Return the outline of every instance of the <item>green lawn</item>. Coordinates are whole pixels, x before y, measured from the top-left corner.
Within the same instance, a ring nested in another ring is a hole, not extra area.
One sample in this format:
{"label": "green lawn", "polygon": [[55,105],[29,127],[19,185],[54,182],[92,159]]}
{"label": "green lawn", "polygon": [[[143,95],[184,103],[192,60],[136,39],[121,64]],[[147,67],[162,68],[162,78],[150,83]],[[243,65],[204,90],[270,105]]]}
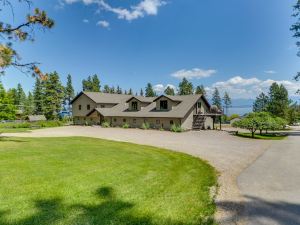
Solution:
{"label": "green lawn", "polygon": [[[287,137],[287,134],[279,133],[268,133],[270,134],[265,134],[259,135],[261,134],[255,134],[254,139],[271,140],[281,140]],[[251,133],[243,133],[239,132],[237,135],[237,136],[245,138],[252,138],[252,137]]]}
{"label": "green lawn", "polygon": [[26,138],[0,138],[0,225],[7,225],[137,225],[190,225],[213,224],[213,215],[215,211],[215,205],[209,193],[211,187],[216,186],[216,172],[210,165],[196,158],[186,155],[152,147],[88,138],[38,138],[34,139]]}

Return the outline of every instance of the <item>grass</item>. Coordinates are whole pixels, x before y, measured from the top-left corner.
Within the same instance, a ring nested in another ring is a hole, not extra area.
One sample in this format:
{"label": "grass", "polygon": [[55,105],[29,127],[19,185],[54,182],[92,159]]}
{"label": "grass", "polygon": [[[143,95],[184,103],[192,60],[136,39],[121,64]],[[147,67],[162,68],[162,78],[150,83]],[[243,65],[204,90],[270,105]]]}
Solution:
{"label": "grass", "polygon": [[65,125],[65,122],[61,121],[39,121],[37,122],[23,122],[15,123],[17,122],[0,123],[0,133],[11,133],[28,132],[35,129],[39,129],[53,127],[57,127]]}
{"label": "grass", "polygon": [[15,133],[28,132],[32,130],[32,128],[0,128],[0,134],[3,133]]}
{"label": "grass", "polygon": [[152,147],[90,138],[65,138],[0,138],[0,225],[7,225],[162,225],[189,225],[214,224],[212,217],[215,211],[215,205],[210,195],[210,188],[216,186],[216,172],[212,167],[202,160],[183,154]]}
{"label": "grass", "polygon": [[[270,134],[265,134],[259,135],[261,134],[255,134],[254,139],[271,140],[281,140],[287,137],[287,134],[279,133],[268,133]],[[251,133],[244,133],[238,132],[240,133],[236,134],[237,136],[245,138],[252,138],[252,137]]]}

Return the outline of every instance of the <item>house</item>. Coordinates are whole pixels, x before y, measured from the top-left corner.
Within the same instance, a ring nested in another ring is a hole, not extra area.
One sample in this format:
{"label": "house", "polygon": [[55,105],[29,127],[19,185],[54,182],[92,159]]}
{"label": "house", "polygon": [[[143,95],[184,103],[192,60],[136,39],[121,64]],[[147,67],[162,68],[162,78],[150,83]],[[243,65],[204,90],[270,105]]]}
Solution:
{"label": "house", "polygon": [[31,122],[46,121],[46,117],[43,115],[31,115],[27,116],[26,121],[27,119],[30,123]]}
{"label": "house", "polygon": [[143,123],[149,123],[151,128],[164,129],[169,129],[174,124],[176,124],[187,130],[194,129],[214,129],[214,119],[222,114],[218,113],[211,113],[210,109],[211,107],[206,98],[202,95],[173,96],[163,95],[156,97],[147,97],[127,95],[117,94],[111,94],[95,92],[82,92],[76,96],[71,103],[72,105],[74,124],[78,125],[82,125],[86,124],[90,125],[95,124],[101,124],[105,121],[110,123],[113,126],[121,126],[125,124],[129,124],[132,127],[140,128]]}

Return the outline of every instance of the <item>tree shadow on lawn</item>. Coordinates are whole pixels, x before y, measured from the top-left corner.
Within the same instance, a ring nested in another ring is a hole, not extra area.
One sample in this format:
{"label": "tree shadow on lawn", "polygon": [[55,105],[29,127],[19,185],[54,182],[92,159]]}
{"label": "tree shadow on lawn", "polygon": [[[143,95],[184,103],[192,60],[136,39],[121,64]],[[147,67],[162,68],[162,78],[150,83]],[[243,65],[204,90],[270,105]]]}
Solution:
{"label": "tree shadow on lawn", "polygon": [[[166,219],[160,219],[159,222],[154,222],[152,215],[146,216],[141,216],[139,217],[135,216],[131,210],[134,206],[134,204],[129,202],[123,201],[117,198],[112,188],[110,187],[101,187],[96,192],[96,196],[102,201],[98,204],[86,204],[64,205],[62,200],[58,198],[45,200],[36,200],[34,203],[37,213],[27,218],[14,222],[10,222],[5,219],[7,212],[0,212],[0,225],[53,225],[57,224],[100,225],[162,225],[160,224],[169,225],[195,225],[195,224],[173,221]],[[209,219],[206,221],[198,221],[196,225],[213,225],[213,219]],[[76,216],[71,218],[72,222],[67,218],[69,215],[74,214],[75,211]]]}
{"label": "tree shadow on lawn", "polygon": [[29,142],[25,140],[16,139],[11,137],[1,136],[1,132],[0,134],[0,143],[3,142],[17,142],[15,143]]}
{"label": "tree shadow on lawn", "polygon": [[[231,216],[219,222],[222,224],[231,224],[231,221],[235,221],[237,217],[241,221],[249,218],[256,224],[269,224],[292,225],[300,225],[300,204],[295,204],[286,202],[278,201],[267,201],[263,199],[251,196],[245,196],[247,202],[235,202],[231,201],[219,202],[217,204],[219,207],[229,212]],[[267,219],[268,223],[261,221],[266,221]],[[242,210],[235,210],[237,209],[244,209]],[[245,211],[242,214],[241,211]]]}

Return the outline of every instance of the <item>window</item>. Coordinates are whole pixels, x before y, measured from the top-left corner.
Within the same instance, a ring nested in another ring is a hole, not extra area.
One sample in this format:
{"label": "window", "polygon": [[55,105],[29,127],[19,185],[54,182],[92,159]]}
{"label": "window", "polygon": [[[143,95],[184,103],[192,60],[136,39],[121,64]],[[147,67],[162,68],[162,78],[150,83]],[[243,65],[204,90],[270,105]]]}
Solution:
{"label": "window", "polygon": [[198,101],[197,105],[198,109],[201,109],[201,105],[202,106],[200,101],[199,103]]}
{"label": "window", "polygon": [[78,108],[80,111],[82,107],[81,106],[80,104],[78,107]]}
{"label": "window", "polygon": [[136,123],[136,119],[133,119],[133,123]]}
{"label": "window", "polygon": [[137,102],[132,102],[132,110],[137,110],[138,109],[138,105]]}
{"label": "window", "polygon": [[163,110],[167,110],[168,108],[168,101],[167,100],[164,100],[160,101],[160,109]]}
{"label": "window", "polygon": [[90,110],[90,105],[87,105],[87,110]]}
{"label": "window", "polygon": [[105,105],[101,105],[100,108],[105,108]]}
{"label": "window", "polygon": [[115,118],[112,120],[115,122],[117,122],[117,119]]}
{"label": "window", "polygon": [[160,124],[160,120],[156,120],[156,124]]}
{"label": "window", "polygon": [[126,119],[124,117],[123,122],[126,123]]}
{"label": "window", "polygon": [[170,125],[173,125],[174,124],[173,120],[170,120]]}

